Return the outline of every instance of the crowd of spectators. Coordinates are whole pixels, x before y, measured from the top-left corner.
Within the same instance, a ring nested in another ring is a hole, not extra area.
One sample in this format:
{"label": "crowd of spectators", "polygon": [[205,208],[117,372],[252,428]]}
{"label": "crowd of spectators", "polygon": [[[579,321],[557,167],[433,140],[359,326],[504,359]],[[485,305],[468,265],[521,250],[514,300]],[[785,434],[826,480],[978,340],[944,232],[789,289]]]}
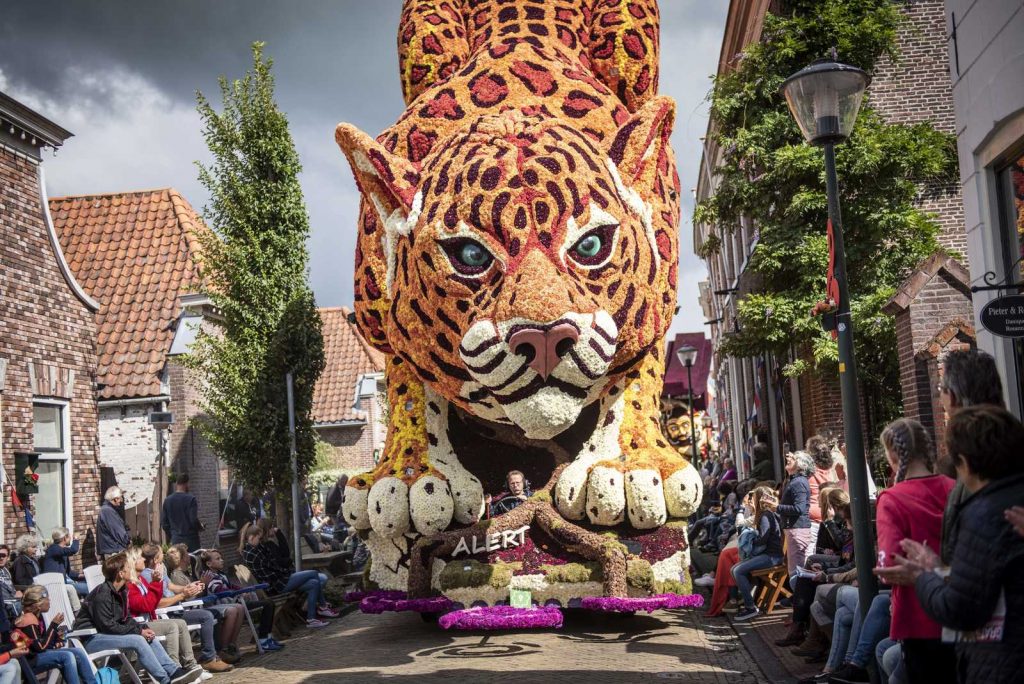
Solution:
{"label": "crowd of spectators", "polygon": [[[772,481],[769,448],[761,443],[752,449],[755,477],[723,487],[726,464],[702,466],[709,495],[691,527],[692,543],[702,551],[718,554],[716,571],[696,579],[695,584],[714,588],[707,615],[715,616],[735,605],[734,621],[751,620],[761,614],[753,599],[751,573],[764,568],[785,567],[793,597],[782,604],[792,607],[789,632],[775,643],[812,663],[822,663],[822,672],[802,682],[869,682],[869,668],[877,668],[880,680],[889,683],[1024,682],[1024,457],[1024,426],[1003,407],[1001,383],[992,358],[981,351],[953,351],[945,357],[939,390],[947,415],[942,462],[926,428],[906,417],[887,425],[880,436],[880,450],[889,475],[878,494],[871,488],[877,542],[872,558],[854,557],[854,529],[842,446],[815,435],[802,450],[787,455],[783,482]],[[869,606],[861,606],[856,564],[869,562],[882,585]]]}

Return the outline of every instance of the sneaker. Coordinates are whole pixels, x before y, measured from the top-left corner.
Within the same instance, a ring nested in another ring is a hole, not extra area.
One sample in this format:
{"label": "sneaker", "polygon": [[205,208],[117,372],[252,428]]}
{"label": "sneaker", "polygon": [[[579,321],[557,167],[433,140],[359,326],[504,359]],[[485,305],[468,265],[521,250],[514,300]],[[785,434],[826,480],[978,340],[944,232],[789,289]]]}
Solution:
{"label": "sneaker", "polygon": [[308,619],[306,622],[307,627],[316,629],[317,628],[322,628],[328,626],[327,622],[314,618],[312,619]]}
{"label": "sneaker", "polygon": [[743,608],[737,612],[733,619],[735,621],[744,621],[749,620],[759,615],[759,611],[755,606],[750,608]]}
{"label": "sneaker", "polygon": [[319,618],[335,618],[339,617],[340,613],[336,610],[330,607],[331,606],[322,605],[317,607],[317,613],[316,613]]}
{"label": "sneaker", "polygon": [[713,587],[715,582],[714,574],[709,572],[693,581],[693,584],[697,586],[709,587]]}
{"label": "sneaker", "polygon": [[272,652],[282,650],[285,646],[279,643],[272,637],[268,637],[265,639],[260,639],[260,647],[265,651]]}
{"label": "sneaker", "polygon": [[217,658],[211,660],[200,664],[203,670],[213,673],[229,672],[234,669],[233,666]]}
{"label": "sneaker", "polygon": [[199,680],[202,671],[198,669],[194,669],[186,670],[180,667],[171,675],[170,684],[190,684]]}
{"label": "sneaker", "polygon": [[213,678],[213,674],[209,672],[203,671],[202,670],[199,679],[199,681],[205,681]]}
{"label": "sneaker", "polygon": [[833,673],[829,679],[829,683],[848,684],[852,683],[857,684],[871,681],[869,675],[866,669],[855,665],[851,663],[847,663]]}

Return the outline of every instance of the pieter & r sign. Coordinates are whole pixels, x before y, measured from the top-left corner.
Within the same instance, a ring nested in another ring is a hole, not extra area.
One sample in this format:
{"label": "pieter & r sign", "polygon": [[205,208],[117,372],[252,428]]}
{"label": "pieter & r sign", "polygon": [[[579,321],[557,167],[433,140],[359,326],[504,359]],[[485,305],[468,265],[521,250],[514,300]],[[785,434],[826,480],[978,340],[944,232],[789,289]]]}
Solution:
{"label": "pieter & r sign", "polygon": [[1024,295],[1009,295],[994,299],[982,306],[981,315],[981,323],[985,329],[998,336],[1012,338],[1024,338]]}

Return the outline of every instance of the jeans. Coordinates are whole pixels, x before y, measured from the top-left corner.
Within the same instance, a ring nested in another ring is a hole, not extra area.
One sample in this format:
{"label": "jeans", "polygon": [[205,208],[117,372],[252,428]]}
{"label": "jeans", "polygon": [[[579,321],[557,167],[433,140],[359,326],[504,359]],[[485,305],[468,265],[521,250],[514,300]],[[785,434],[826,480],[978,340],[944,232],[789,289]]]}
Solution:
{"label": "jeans", "polygon": [[84,597],[88,595],[89,591],[87,583],[84,581],[76,581],[66,576],[66,584],[74,587],[79,597]]}
{"label": "jeans", "polygon": [[326,581],[326,576],[312,570],[296,572],[291,575],[282,592],[299,591],[307,596],[307,619],[315,619],[316,611],[322,600],[322,591],[323,585]]}
{"label": "jeans", "polygon": [[65,684],[95,684],[95,680],[87,654],[75,648],[64,648],[60,649],[50,649],[38,654],[33,670],[37,674],[55,668],[59,668]]}
{"label": "jeans", "polygon": [[201,651],[198,659],[200,663],[205,663],[216,658],[217,652],[214,636],[214,628],[216,623],[216,619],[213,613],[204,609],[191,609],[185,611],[181,618],[189,625],[201,625],[200,631]]}
{"label": "jeans", "polygon": [[832,644],[825,668],[832,672],[840,667],[850,641],[850,634],[853,623],[854,614],[858,612],[858,588],[846,585],[839,588],[836,599],[837,607],[833,623]]}
{"label": "jeans", "polygon": [[171,677],[178,669],[178,665],[169,657],[161,644],[155,640],[151,643],[146,641],[141,635],[133,634],[126,635],[98,634],[91,637],[85,645],[87,651],[91,653],[110,649],[123,650],[132,650],[136,652],[140,665],[161,684],[169,684]]}
{"label": "jeans", "polygon": [[731,572],[744,602],[744,608],[754,608],[754,601],[752,595],[750,573],[756,570],[766,569],[782,563],[782,556],[770,556],[765,553],[740,562],[732,568]]}
{"label": "jeans", "polygon": [[267,638],[270,634],[272,630],[275,611],[275,605],[273,601],[268,599],[260,599],[262,600],[245,601],[245,606],[250,612],[260,610],[260,620],[258,628],[258,638],[263,639]]}
{"label": "jeans", "polygon": [[20,664],[17,659],[12,659],[0,666],[0,684],[18,684],[21,679],[21,669]]}
{"label": "jeans", "polygon": [[903,666],[902,649],[900,643],[885,637],[876,648],[876,659],[878,663],[879,673],[882,684],[909,684],[906,678]]}
{"label": "jeans", "polygon": [[882,592],[875,596],[863,620],[859,609],[855,611],[849,644],[845,660],[865,669],[871,661],[876,645],[889,635],[891,622],[890,607],[891,600],[889,592]]}

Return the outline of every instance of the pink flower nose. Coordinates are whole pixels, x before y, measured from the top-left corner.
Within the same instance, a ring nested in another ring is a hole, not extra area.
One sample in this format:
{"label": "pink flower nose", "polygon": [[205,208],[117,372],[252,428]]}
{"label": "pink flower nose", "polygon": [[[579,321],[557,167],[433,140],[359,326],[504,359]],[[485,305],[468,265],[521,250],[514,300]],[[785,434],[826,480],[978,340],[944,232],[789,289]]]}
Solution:
{"label": "pink flower nose", "polygon": [[576,328],[568,323],[562,323],[545,330],[538,328],[523,328],[514,333],[509,340],[509,346],[514,353],[525,357],[529,365],[546,381],[553,370],[570,351],[578,340],[579,334]]}

